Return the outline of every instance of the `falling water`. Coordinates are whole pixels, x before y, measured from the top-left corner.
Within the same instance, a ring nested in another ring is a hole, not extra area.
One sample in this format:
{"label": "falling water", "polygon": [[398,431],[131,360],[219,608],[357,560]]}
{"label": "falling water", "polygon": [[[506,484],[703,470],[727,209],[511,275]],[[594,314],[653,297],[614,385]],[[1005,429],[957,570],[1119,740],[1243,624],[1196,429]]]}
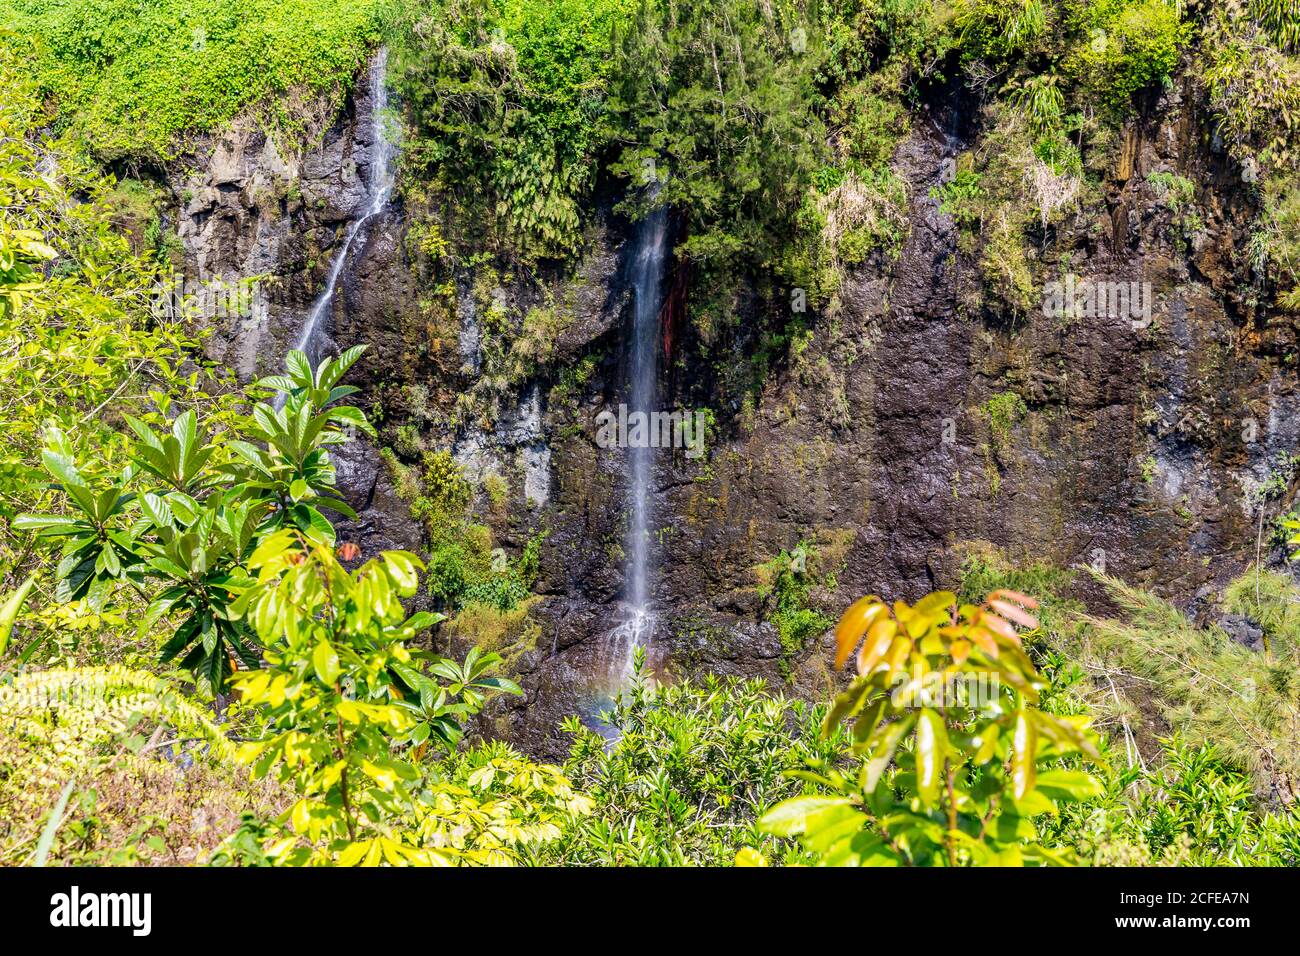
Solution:
{"label": "falling water", "polygon": [[[630,673],[635,648],[648,645],[653,634],[655,622],[649,599],[651,487],[655,448],[649,447],[628,448],[630,516],[625,549],[627,558],[624,597],[623,619],[613,632],[614,663],[623,679]],[[629,412],[653,412],[657,385],[660,296],[664,266],[667,224],[666,209],[659,205],[639,225],[631,278],[634,295],[633,331],[630,352]]]}
{"label": "falling water", "polygon": [[325,289],[314,303],[301,329],[295,348],[304,352],[313,363],[320,359],[320,327],[334,297],[338,283],[349,258],[351,249],[370,221],[380,214],[388,204],[394,185],[392,166],[395,151],[384,131],[383,125],[388,103],[386,83],[387,49],[381,47],[370,66],[369,81],[372,107],[370,120],[371,126],[372,158],[365,211],[348,228],[342,244],[332,263]]}

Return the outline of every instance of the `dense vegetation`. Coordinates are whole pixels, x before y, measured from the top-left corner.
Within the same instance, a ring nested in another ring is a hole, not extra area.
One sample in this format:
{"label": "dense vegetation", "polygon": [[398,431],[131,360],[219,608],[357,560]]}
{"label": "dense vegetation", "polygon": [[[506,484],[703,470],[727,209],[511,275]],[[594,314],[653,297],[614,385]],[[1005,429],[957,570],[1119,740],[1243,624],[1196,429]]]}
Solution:
{"label": "dense vegetation", "polygon": [[[988,132],[980,149],[960,156],[940,195],[980,267],[979,288],[963,298],[963,308],[1024,314],[1037,301],[1035,261],[1065,216],[1101,195],[1103,178],[1123,149],[1123,127],[1143,102],[1172,84],[1180,64],[1217,110],[1218,132],[1264,200],[1251,249],[1261,296],[1291,303],[1296,295],[1295,10],[1283,1],[1252,0],[1243,16],[1218,4],[1185,4],[1169,0],[957,0],[842,0],[822,3],[606,2],[587,4],[427,0],[397,5],[394,86],[410,110],[405,164],[423,249],[444,271],[490,251],[506,268],[579,259],[611,192],[620,211],[634,217],[663,202],[678,214],[677,258],[689,289],[689,318],[698,351],[710,357],[723,394],[736,400],[761,385],[772,362],[798,351],[813,308],[834,316],[844,270],[900,254],[910,196],[892,161],[922,100],[962,84],[977,91]],[[754,359],[743,366],[732,361],[739,341]]]}
{"label": "dense vegetation", "polygon": [[[1226,591],[1224,606],[1262,625],[1263,649],[1251,650],[1146,592],[1098,575],[1118,613],[1097,617],[1069,598],[1072,572],[972,560],[963,579],[912,604],[867,596],[847,608],[836,627],[837,659],[855,672],[838,697],[813,705],[760,682],[710,677],[661,685],[639,669],[606,720],[613,741],[570,718],[570,756],[554,767],[468,732],[492,696],[521,691],[497,670],[512,651],[504,632],[533,596],[544,532],[499,563],[490,530],[471,514],[469,485],[446,450],[411,444],[387,463],[426,533],[427,553],[360,554],[335,528],[354,513],[340,495],[332,452],[373,427],[345,382],[363,347],[315,364],[293,351],[280,373],[242,387],[203,358],[201,331],[150,309],[173,252],[149,208],[154,235],[126,235],[121,212],[142,194],[109,172],[182,165],[200,138],[232,121],[257,122],[289,147],[331,119],[377,41],[388,41],[405,130],[401,188],[433,296],[466,260],[537,271],[571,267],[606,207],[632,221],[660,202],[674,210],[695,335],[726,385],[751,389],[811,322],[790,290],[833,317],[843,270],[900,254],[912,200],[892,163],[926,91],[960,82],[981,86],[990,133],[934,193],[980,265],[978,307],[1024,313],[1036,289],[1030,255],[1114,159],[1125,117],[1187,64],[1213,103],[1220,136],[1262,201],[1250,248],[1257,301],[1295,304],[1300,293],[1300,183],[1293,129],[1300,87],[1300,23],[1294,3],[1185,4],[1167,0],[854,0],[752,4],[736,0],[423,0],[411,3],[0,1],[0,582],[0,863],[755,865],[1300,864],[1300,592],[1289,574],[1253,567]],[[807,604],[810,582],[784,552],[768,566],[771,624],[790,657],[833,623]],[[555,337],[550,312],[536,310],[490,371],[513,382]],[[487,638],[461,656],[430,639],[448,612],[476,618]],[[994,437],[1025,411],[1009,392],[985,406]],[[952,677],[997,675],[991,694],[947,693]],[[723,347],[749,335],[757,365],[728,363]],[[1152,184],[1174,204],[1187,188],[1171,175]],[[421,589],[440,610],[409,613]]]}
{"label": "dense vegetation", "polygon": [[42,95],[54,97],[61,105],[59,123],[85,142],[96,158],[159,162],[176,156],[194,134],[213,131],[242,112],[253,110],[272,128],[287,133],[306,134],[313,118],[327,119],[342,100],[368,50],[379,37],[379,3],[308,0],[208,0],[144,5],[127,0],[69,3],[58,0],[6,0],[0,7],[0,28],[13,31],[13,45],[31,50],[30,66]]}

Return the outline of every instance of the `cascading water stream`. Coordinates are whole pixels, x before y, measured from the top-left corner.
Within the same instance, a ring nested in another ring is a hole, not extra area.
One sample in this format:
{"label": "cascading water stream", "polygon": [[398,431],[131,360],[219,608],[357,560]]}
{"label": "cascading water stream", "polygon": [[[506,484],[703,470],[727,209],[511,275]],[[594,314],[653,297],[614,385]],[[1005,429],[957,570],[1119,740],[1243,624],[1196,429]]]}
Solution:
{"label": "cascading water stream", "polygon": [[393,166],[395,150],[383,128],[388,103],[386,83],[387,50],[381,46],[370,66],[368,79],[370,88],[372,153],[365,211],[348,228],[341,246],[332,263],[325,288],[315,301],[301,329],[294,348],[305,353],[314,365],[321,357],[321,326],[333,300],[339,281],[348,262],[353,246],[363,234],[366,226],[386,208],[394,187]]}
{"label": "cascading water stream", "polygon": [[[632,443],[628,450],[630,514],[625,548],[626,560],[623,619],[612,634],[613,664],[621,681],[630,673],[636,648],[648,645],[654,631],[655,621],[650,600],[649,577],[652,563],[651,544],[651,491],[655,450],[646,443]],[[666,248],[667,210],[659,205],[640,223],[631,277],[634,296],[633,329],[629,355],[629,415],[639,411],[648,415],[654,411],[658,374],[659,317]]]}

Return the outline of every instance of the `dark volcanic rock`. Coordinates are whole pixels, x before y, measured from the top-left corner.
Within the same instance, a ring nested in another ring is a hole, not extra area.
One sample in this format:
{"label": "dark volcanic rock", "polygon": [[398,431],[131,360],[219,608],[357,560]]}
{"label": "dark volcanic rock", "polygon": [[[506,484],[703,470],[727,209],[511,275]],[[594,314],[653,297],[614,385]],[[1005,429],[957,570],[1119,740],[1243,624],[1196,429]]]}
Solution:
{"label": "dark volcanic rock", "polygon": [[1263,651],[1265,635],[1261,627],[1257,623],[1242,615],[1228,614],[1221,617],[1214,623],[1229,636],[1232,640],[1254,651]]}
{"label": "dark volcanic rock", "polygon": [[[1224,157],[1206,152],[1208,120],[1197,98],[1183,90],[1131,124],[1099,198],[1076,211],[1032,252],[1036,282],[1072,272],[1152,284],[1152,321],[1070,319],[969,307],[980,267],[929,193],[950,161],[981,142],[974,102],[957,93],[920,116],[894,162],[908,186],[909,233],[895,264],[869,264],[847,277],[833,313],[818,318],[808,348],[771,374],[747,418],[720,407],[723,427],[705,462],[660,454],[653,489],[657,665],[666,676],[705,671],[761,677],[801,695],[823,697],[835,684],[828,635],[790,656],[778,639],[760,565],[804,542],[813,548],[821,573],[809,603],[831,617],[861,593],[913,600],[935,586],[953,584],[970,549],[993,544],[1017,561],[1101,567],[1188,606],[1219,588],[1255,554],[1255,530],[1245,496],[1300,439],[1294,318],[1261,315],[1241,295],[1250,280],[1237,254],[1251,225],[1249,199]],[[372,350],[353,375],[369,405],[382,404],[386,443],[407,423],[426,448],[451,448],[473,479],[491,473],[506,477],[511,495],[502,515],[477,502],[497,541],[514,553],[539,529],[547,531],[535,601],[510,664],[526,695],[494,700],[479,727],[553,759],[568,747],[557,722],[572,712],[593,720],[621,675],[621,651],[609,641],[620,611],[627,486],[623,452],[596,447],[593,420],[623,394],[622,340],[628,326],[627,226],[603,207],[589,226],[585,257],[570,271],[528,273],[498,261],[455,270],[453,306],[433,308],[448,280],[407,254],[407,211],[399,197],[357,249],[326,327],[339,347],[365,342]],[[365,137],[369,105],[361,95],[303,156],[284,158],[254,128],[237,126],[211,145],[197,174],[174,186],[183,203],[181,233],[193,267],[209,273],[274,276],[252,319],[219,326],[211,349],[246,377],[263,372],[293,338],[364,191],[371,146]],[[464,414],[461,397],[483,385],[483,296],[498,297],[515,332],[533,307],[558,307],[564,314],[548,358],[495,388],[495,415]],[[338,452],[341,483],[361,517],[339,532],[369,554],[391,546],[420,550],[422,536],[369,444],[359,441]],[[1154,171],[1176,172],[1196,182],[1200,229],[1183,236],[1146,177]],[[997,431],[987,408],[1000,395],[1020,409]],[[1251,647],[1259,631],[1251,622],[1225,619],[1220,626]],[[690,367],[691,356],[679,354],[667,379]],[[464,638],[438,636],[462,653]]]}

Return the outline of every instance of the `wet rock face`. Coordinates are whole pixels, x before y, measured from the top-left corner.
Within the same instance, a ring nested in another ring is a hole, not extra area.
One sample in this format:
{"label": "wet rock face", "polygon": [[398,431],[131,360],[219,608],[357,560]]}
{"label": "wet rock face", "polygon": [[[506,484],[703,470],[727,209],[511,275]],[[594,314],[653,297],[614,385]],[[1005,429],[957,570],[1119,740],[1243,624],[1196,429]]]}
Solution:
{"label": "wet rock face", "polygon": [[[828,635],[799,648],[782,646],[760,565],[804,542],[819,567],[807,604],[832,617],[861,593],[908,599],[956,582],[968,544],[991,542],[1015,561],[1091,565],[1154,589],[1204,618],[1221,586],[1255,556],[1257,525],[1244,497],[1300,439],[1300,397],[1294,376],[1295,323],[1255,313],[1241,256],[1252,210],[1227,159],[1208,151],[1205,117],[1192,97],[1173,91],[1128,130],[1101,198],[1062,223],[1037,251],[1034,274],[1045,281],[1072,274],[1151,284],[1151,320],[1051,316],[1036,308],[1015,319],[964,306],[980,267],[929,193],[952,158],[980,143],[978,119],[940,103],[896,153],[895,167],[908,184],[910,230],[897,262],[848,276],[837,315],[822,317],[804,354],[771,376],[747,421],[726,422],[702,461],[661,452],[653,481],[655,662],[670,673],[716,672],[763,677],[793,693],[822,698],[833,685]],[[509,478],[510,501],[491,523],[497,544],[514,553],[539,529],[548,531],[524,643],[509,664],[526,693],[492,701],[479,727],[554,760],[568,748],[556,724],[567,714],[595,715],[608,699],[613,664],[608,637],[618,618],[628,500],[625,451],[597,447],[594,417],[626,393],[622,343],[629,327],[628,226],[606,212],[596,217],[583,263],[561,275],[489,279],[481,267],[456,272],[454,307],[432,319],[427,306],[434,281],[406,252],[407,219],[400,196],[369,231],[344,277],[328,326],[338,346],[366,342],[372,351],[351,378],[391,421],[410,414],[429,447],[450,448],[472,479],[492,472]],[[363,94],[301,156],[284,158],[254,131],[237,127],[212,144],[193,177],[173,185],[183,202],[181,233],[191,262],[201,271],[277,277],[252,317],[217,326],[210,348],[245,378],[263,372],[291,341],[323,278],[343,229],[362,205],[371,147]],[[487,376],[482,311],[497,292],[514,322],[538,306],[562,302],[565,320],[550,336],[547,360],[494,393],[496,416],[454,415],[458,402]],[[340,530],[368,555],[392,546],[420,551],[423,537],[370,444],[358,440],[339,453],[340,480],[361,517]],[[1195,182],[1200,225],[1189,236],[1154,192],[1149,173],[1175,172]],[[449,630],[436,641],[462,654],[466,639]],[[417,385],[429,410],[417,416],[406,387]],[[1238,641],[1254,641],[1251,622],[1240,623]]]}
{"label": "wet rock face", "polygon": [[[200,146],[192,162],[169,183],[178,203],[177,232],[186,252],[186,283],[253,278],[252,294],[239,302],[244,308],[202,316],[212,332],[204,343],[210,357],[231,367],[242,382],[279,370],[284,354],[293,347],[305,317],[322,290],[348,225],[364,211],[375,148],[371,115],[375,105],[365,84],[360,83],[340,114],[307,116],[306,148],[288,153],[251,121],[241,120]],[[364,342],[390,363],[401,362],[401,322],[396,318],[416,294],[399,245],[400,221],[390,215],[376,222],[352,254],[356,261],[342,294],[335,297],[327,332],[348,344]],[[422,531],[395,490],[374,444],[362,436],[333,452],[340,483],[359,518],[338,524],[339,539],[359,544],[362,560],[383,549],[418,549]],[[371,318],[393,316],[391,327]]]}
{"label": "wet rock face", "polygon": [[293,153],[271,138],[252,120],[242,119],[200,145],[190,163],[168,183],[178,202],[177,234],[185,250],[187,281],[206,283],[215,280],[254,279],[250,308],[206,317],[212,333],[206,344],[210,357],[230,365],[244,381],[272,371],[295,339],[302,318],[324,285],[332,255],[347,225],[363,210],[372,152],[369,94],[361,86],[339,116],[306,116],[308,146]]}
{"label": "wet rock face", "polygon": [[1265,633],[1258,623],[1243,615],[1235,614],[1228,614],[1220,617],[1216,623],[1218,627],[1228,634],[1231,639],[1253,651],[1263,651],[1265,646]]}
{"label": "wet rock face", "polygon": [[[1294,324],[1255,314],[1240,297],[1247,280],[1236,252],[1248,232],[1250,213],[1239,182],[1221,157],[1205,154],[1204,116],[1175,91],[1130,130],[1101,209],[1085,206],[1043,247],[1037,274],[1050,279],[1072,273],[1150,287],[1150,315],[1054,316],[1037,309],[1014,320],[961,308],[979,269],[929,192],[949,159],[979,143],[980,129],[938,113],[901,147],[894,164],[909,184],[911,232],[894,267],[850,276],[836,322],[822,322],[801,360],[768,381],[751,426],[711,449],[708,469],[661,458],[653,509],[662,540],[655,595],[661,606],[660,653],[677,672],[716,671],[766,677],[799,693],[824,694],[834,679],[825,666],[828,648],[815,642],[790,659],[771,624],[773,604],[758,587],[757,565],[806,541],[823,554],[842,548],[842,560],[832,562],[837,588],[813,588],[809,603],[834,617],[853,597],[871,592],[909,599],[956,582],[969,545],[991,542],[1017,561],[1066,567],[1082,563],[1154,589],[1204,620],[1222,586],[1256,556],[1258,523],[1247,496],[1298,438],[1294,359],[1285,352]],[[576,489],[552,519],[568,530],[554,540],[561,566],[590,565],[590,573],[562,585],[565,594],[605,602],[619,581],[617,563],[593,557],[619,513],[619,478],[571,440],[557,447],[557,475]],[[1201,223],[1190,237],[1155,193],[1149,173],[1174,172],[1195,182]],[[1248,645],[1255,637],[1248,624],[1233,631]],[[521,716],[517,725],[529,740],[533,722]],[[1082,577],[1079,597],[1097,599]]]}
{"label": "wet rock face", "polygon": [[[839,322],[822,324],[798,367],[769,383],[754,432],[714,453],[716,479],[667,490],[667,512],[683,517],[665,588],[718,611],[733,603],[749,566],[830,528],[852,534],[854,544],[825,610],[832,614],[858,594],[874,592],[913,600],[931,588],[956,582],[967,542],[990,541],[1019,561],[1067,566],[1083,562],[1152,588],[1195,611],[1254,555],[1257,537],[1244,490],[1266,477],[1279,452],[1295,448],[1295,368],[1262,342],[1286,341],[1286,333],[1264,331],[1238,298],[1243,281],[1236,255],[1248,224],[1240,184],[1204,154],[1201,119],[1184,99],[1173,93],[1126,137],[1127,169],[1108,185],[1104,229],[1093,226],[1098,210],[1084,207],[1042,251],[1041,273],[1049,278],[1070,272],[1152,287],[1150,322],[1132,316],[1057,318],[1037,309],[1013,321],[961,308],[979,265],[959,249],[955,229],[929,196],[945,160],[979,143],[978,128],[945,138],[934,131],[959,125],[939,113],[898,150],[894,165],[909,183],[911,231],[896,265],[886,274],[852,276]],[[1203,222],[1192,238],[1180,235],[1169,211],[1154,195],[1148,173],[1175,172],[1196,182]],[[996,422],[1002,399],[1013,412]]]}

